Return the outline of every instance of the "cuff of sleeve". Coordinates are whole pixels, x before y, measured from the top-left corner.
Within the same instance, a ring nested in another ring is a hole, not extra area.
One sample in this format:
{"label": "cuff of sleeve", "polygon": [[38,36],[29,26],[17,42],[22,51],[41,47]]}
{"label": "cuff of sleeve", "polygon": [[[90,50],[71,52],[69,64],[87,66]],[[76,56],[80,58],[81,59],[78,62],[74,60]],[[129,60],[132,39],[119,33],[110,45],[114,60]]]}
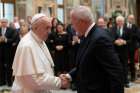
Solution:
{"label": "cuff of sleeve", "polygon": [[71,78],[70,74],[66,74],[66,76],[71,82],[72,80],[72,76]]}
{"label": "cuff of sleeve", "polygon": [[62,84],[62,82],[60,78],[58,77],[56,77],[56,85],[58,88],[59,90],[61,88]]}

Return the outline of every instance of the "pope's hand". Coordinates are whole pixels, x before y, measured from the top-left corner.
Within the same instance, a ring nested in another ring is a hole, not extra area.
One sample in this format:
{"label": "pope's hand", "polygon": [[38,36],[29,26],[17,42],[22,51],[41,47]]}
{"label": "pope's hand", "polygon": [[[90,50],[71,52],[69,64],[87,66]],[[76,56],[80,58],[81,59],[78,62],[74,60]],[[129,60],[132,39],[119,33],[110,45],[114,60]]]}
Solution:
{"label": "pope's hand", "polygon": [[5,42],[6,41],[6,37],[2,36],[0,38],[0,42]]}
{"label": "pope's hand", "polygon": [[64,74],[62,74],[59,76],[61,80],[61,88],[64,89],[71,87],[70,86],[70,81],[66,75]]}

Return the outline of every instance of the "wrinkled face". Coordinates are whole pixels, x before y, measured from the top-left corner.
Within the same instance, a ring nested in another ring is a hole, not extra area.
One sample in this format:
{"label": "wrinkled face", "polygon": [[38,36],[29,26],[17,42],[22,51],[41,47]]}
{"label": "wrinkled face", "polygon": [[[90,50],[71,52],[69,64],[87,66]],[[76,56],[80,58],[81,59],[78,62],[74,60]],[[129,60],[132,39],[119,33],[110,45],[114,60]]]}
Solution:
{"label": "wrinkled face", "polygon": [[118,24],[116,25],[120,27],[124,25],[124,21],[120,19],[119,20],[118,19],[116,23]]}
{"label": "wrinkled face", "polygon": [[37,29],[36,27],[37,33],[41,39],[45,41],[46,39],[47,41],[48,35],[50,33],[52,25],[51,23],[51,19],[49,22],[48,18],[44,17],[43,18],[42,17],[40,21],[37,25]]}
{"label": "wrinkled face", "polygon": [[129,24],[130,23],[134,23],[134,17],[133,16],[129,16],[128,19]]}
{"label": "wrinkled face", "polygon": [[73,16],[71,16],[71,22],[73,27],[75,31],[79,33],[79,37],[80,36],[84,35],[85,31],[84,33],[84,26],[82,22],[83,21],[78,20]]}
{"label": "wrinkled face", "polygon": [[7,27],[8,23],[6,20],[1,20],[1,27],[5,27],[3,28]]}

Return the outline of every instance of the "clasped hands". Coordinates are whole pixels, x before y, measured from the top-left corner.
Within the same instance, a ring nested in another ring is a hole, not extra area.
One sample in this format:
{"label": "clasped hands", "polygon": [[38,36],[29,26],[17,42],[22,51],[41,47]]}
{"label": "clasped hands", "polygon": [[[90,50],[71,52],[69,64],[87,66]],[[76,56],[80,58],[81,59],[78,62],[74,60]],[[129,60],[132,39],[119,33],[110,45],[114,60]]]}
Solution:
{"label": "clasped hands", "polygon": [[79,40],[78,36],[73,36],[72,46],[73,45],[74,45],[78,43],[80,43],[80,38]]}
{"label": "clasped hands", "polygon": [[56,48],[58,51],[63,50],[64,46],[62,45],[57,45]]}
{"label": "clasped hands", "polygon": [[70,80],[67,76],[66,74],[60,74],[59,77],[61,80],[61,89],[66,89],[70,87]]}
{"label": "clasped hands", "polygon": [[6,40],[7,40],[5,36],[0,36],[0,44],[2,42],[6,42]]}
{"label": "clasped hands", "polygon": [[120,39],[120,38],[116,40],[115,41],[114,43],[118,46],[126,45],[126,40]]}

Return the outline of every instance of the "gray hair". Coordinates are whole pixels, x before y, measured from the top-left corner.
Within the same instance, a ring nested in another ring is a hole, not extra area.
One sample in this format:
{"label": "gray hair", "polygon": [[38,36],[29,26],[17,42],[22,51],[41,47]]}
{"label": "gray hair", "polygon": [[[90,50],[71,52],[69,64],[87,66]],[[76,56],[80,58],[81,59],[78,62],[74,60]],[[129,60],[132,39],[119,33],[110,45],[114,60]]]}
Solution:
{"label": "gray hair", "polygon": [[4,18],[3,17],[0,21],[2,22],[3,21],[8,23],[8,19]]}
{"label": "gray hair", "polygon": [[123,21],[126,19],[122,16],[120,15],[116,17],[116,22],[120,20]]}
{"label": "gray hair", "polygon": [[93,22],[94,21],[93,18],[94,20],[93,15],[89,7],[85,6],[78,6],[74,8],[73,8],[71,12],[71,16],[72,14],[76,19],[81,20],[88,21],[89,22]]}
{"label": "gray hair", "polygon": [[134,18],[134,16],[135,15],[132,14],[128,15],[128,17]]}

